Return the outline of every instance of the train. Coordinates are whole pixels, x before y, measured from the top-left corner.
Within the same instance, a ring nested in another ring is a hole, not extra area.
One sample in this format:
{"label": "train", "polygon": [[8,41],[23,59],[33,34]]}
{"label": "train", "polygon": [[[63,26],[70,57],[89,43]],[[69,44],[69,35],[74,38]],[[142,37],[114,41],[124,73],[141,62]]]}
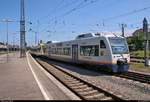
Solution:
{"label": "train", "polygon": [[81,34],[77,36],[74,40],[59,42],[54,42],[56,43],[50,42],[46,44],[46,49],[45,53],[49,58],[62,61],[74,63],[79,64],[90,65],[99,66],[95,68],[105,69],[104,70],[116,73],[121,72],[128,72],[130,60],[130,57],[128,45],[126,40],[124,37],[116,35],[117,34],[108,34],[94,33],[96,34],[91,33],[87,33],[85,34]]}
{"label": "train", "polygon": [[4,43],[0,42],[0,52],[8,51],[7,50],[7,48]]}

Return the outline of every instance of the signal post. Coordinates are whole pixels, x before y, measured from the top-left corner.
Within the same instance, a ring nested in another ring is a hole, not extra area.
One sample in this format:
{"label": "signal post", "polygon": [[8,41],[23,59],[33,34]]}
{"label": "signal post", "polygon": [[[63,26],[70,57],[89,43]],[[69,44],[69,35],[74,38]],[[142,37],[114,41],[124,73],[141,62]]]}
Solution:
{"label": "signal post", "polygon": [[145,62],[145,66],[150,66],[149,53],[149,41],[148,28],[148,23],[146,18],[144,18],[143,23],[143,30],[145,38],[145,43],[144,54]]}

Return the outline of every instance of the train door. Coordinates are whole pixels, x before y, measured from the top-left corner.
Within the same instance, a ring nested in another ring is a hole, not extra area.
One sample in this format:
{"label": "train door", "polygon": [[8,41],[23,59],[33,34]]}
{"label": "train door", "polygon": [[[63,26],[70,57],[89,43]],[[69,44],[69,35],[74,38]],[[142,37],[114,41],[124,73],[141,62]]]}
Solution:
{"label": "train door", "polygon": [[100,40],[100,55],[101,61],[105,62],[108,61],[107,55],[108,53],[106,45],[106,42],[104,40]]}
{"label": "train door", "polygon": [[75,63],[78,59],[78,45],[72,45],[72,59]]}
{"label": "train door", "polygon": [[52,50],[51,46],[48,46],[49,51],[48,49],[48,55],[51,56]]}

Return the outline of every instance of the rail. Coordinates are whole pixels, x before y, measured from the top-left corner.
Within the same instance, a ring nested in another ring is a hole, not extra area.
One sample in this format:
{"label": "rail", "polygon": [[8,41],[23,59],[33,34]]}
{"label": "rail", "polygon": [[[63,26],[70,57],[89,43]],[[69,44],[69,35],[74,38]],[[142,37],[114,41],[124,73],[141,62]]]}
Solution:
{"label": "rail", "polygon": [[53,64],[49,64],[45,61],[47,60],[42,58],[38,59],[40,58],[35,58],[37,61],[45,70],[51,74],[58,80],[62,83],[73,92],[82,99],[85,100],[123,100],[123,99],[117,96],[102,89],[89,83],[88,82],[81,79],[63,70],[59,68],[59,66]]}

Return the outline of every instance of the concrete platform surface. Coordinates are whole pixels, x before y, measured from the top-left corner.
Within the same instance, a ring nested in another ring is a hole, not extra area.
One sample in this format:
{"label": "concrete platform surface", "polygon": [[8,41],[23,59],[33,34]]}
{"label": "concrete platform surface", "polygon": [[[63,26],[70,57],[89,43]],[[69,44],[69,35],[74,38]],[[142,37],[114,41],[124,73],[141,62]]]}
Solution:
{"label": "concrete platform surface", "polygon": [[57,80],[51,75],[42,68],[32,57],[28,51],[25,58],[19,58],[19,53],[10,53],[7,60],[7,55],[1,55],[0,58],[0,100],[79,100],[81,99],[74,94]]}
{"label": "concrete platform surface", "polygon": [[16,54],[9,54],[8,61],[7,63],[7,59],[6,55],[1,55],[0,58],[0,100],[44,100],[44,98],[35,80],[27,63],[27,62],[26,58],[19,58],[19,53],[14,53]]}
{"label": "concrete platform surface", "polygon": [[68,89],[62,84],[57,80],[50,74],[41,67],[29,53],[27,53],[27,59],[29,63],[30,67],[36,78],[35,79],[37,78],[37,84],[39,81],[39,87],[41,86],[40,90],[41,88],[43,95],[44,96],[46,100],[82,100],[78,97]]}

